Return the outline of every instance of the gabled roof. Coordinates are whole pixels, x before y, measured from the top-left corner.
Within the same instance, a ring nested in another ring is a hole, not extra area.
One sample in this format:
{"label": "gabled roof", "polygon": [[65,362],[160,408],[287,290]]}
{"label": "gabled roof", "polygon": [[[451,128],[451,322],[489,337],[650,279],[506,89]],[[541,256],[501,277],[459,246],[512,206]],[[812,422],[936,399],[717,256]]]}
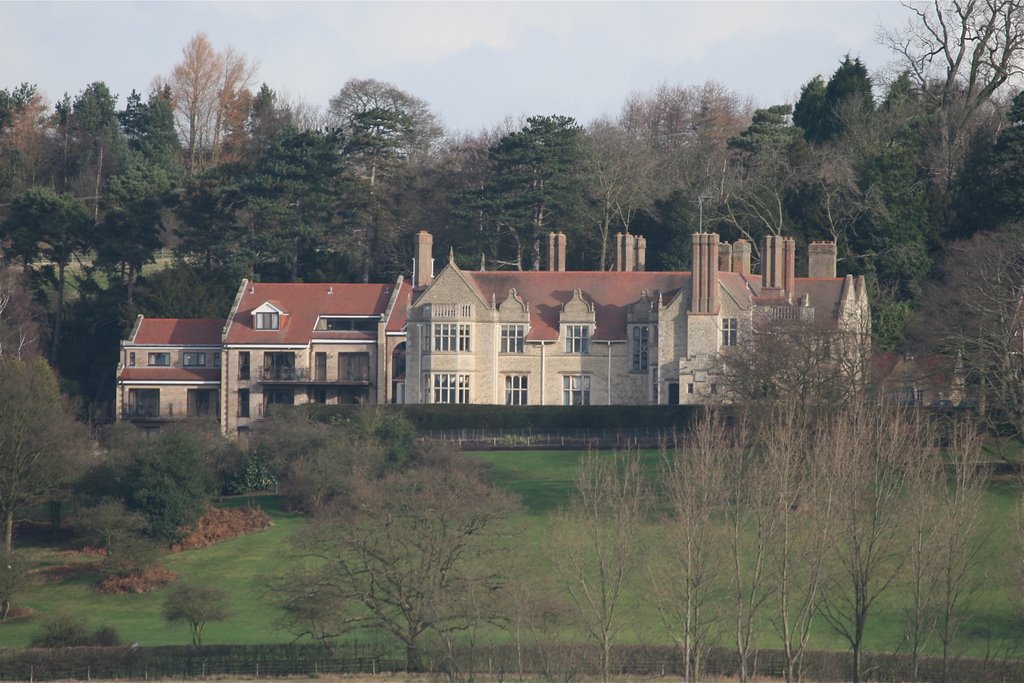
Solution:
{"label": "gabled roof", "polygon": [[690,272],[548,271],[463,271],[464,275],[476,286],[486,301],[503,302],[507,297],[510,289],[515,289],[519,298],[529,305],[531,328],[528,338],[532,340],[557,340],[559,333],[559,317],[563,305],[571,299],[576,289],[580,289],[584,299],[594,303],[596,320],[595,340],[625,340],[627,308],[638,301],[645,289],[654,301],[660,293],[665,304],[689,288]]}
{"label": "gabled roof", "polygon": [[132,345],[168,346],[189,345],[200,345],[219,346],[224,323],[223,319],[147,318],[140,316],[133,334],[126,344]]}
{"label": "gabled roof", "polygon": [[[238,301],[229,319],[223,341],[227,344],[293,344],[304,345],[315,339],[332,340],[353,339],[352,332],[314,330],[317,320],[322,316],[379,317],[385,314],[395,289],[395,284],[311,283],[244,283]],[[268,302],[281,312],[279,330],[254,330],[253,312]],[[405,306],[395,305],[396,313]]]}

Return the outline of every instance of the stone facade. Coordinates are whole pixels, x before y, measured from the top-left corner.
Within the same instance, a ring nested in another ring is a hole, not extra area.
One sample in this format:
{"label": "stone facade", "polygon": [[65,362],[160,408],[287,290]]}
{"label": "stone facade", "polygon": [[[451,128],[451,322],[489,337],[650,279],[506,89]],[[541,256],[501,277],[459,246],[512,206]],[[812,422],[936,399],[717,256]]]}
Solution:
{"label": "stone facade", "polygon": [[[719,371],[723,354],[758,332],[760,319],[802,319],[843,332],[839,354],[860,354],[869,333],[869,308],[863,278],[834,278],[835,244],[813,243],[808,268],[813,277],[796,277],[794,240],[768,236],[762,252],[766,267],[760,275],[750,274],[750,243],[720,244],[717,234],[693,235],[693,272],[645,272],[646,245],[642,237],[619,235],[614,272],[565,271],[565,235],[548,236],[549,268],[542,271],[462,271],[451,257],[435,278],[431,235],[416,234],[414,280],[391,285],[243,283],[228,320],[216,337],[211,335],[216,321],[205,321],[206,339],[195,325],[188,343],[217,354],[217,377],[165,377],[161,396],[178,406],[195,400],[194,390],[216,387],[215,410],[226,434],[242,432],[276,403],[454,403],[529,405],[591,404],[596,405],[694,404],[723,398]],[[123,343],[124,354],[163,342],[173,355],[188,351],[165,332],[170,323]],[[123,418],[135,419],[128,394],[136,381],[156,381],[133,375],[125,354],[118,376]]]}

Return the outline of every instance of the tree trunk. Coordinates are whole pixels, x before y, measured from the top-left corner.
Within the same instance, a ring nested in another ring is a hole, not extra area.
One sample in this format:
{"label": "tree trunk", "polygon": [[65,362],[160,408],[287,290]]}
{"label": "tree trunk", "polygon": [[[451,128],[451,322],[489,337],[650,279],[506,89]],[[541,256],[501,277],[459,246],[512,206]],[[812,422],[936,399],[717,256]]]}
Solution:
{"label": "tree trunk", "polygon": [[13,548],[13,528],[14,510],[12,508],[4,510],[4,518],[3,522],[4,526],[4,553],[10,553]]}
{"label": "tree trunk", "polygon": [[407,673],[412,673],[419,672],[423,670],[421,653],[417,644],[415,643],[407,643],[406,648],[406,663]]}
{"label": "tree trunk", "polygon": [[65,271],[65,265],[62,261],[58,261],[58,284],[56,294],[56,307],[54,325],[54,331],[50,355],[50,364],[56,368],[57,361],[58,349],[60,341],[62,324],[64,299]]}
{"label": "tree trunk", "polygon": [[100,198],[100,190],[102,174],[104,153],[103,147],[100,143],[94,192],[94,222],[98,222],[98,209]]}

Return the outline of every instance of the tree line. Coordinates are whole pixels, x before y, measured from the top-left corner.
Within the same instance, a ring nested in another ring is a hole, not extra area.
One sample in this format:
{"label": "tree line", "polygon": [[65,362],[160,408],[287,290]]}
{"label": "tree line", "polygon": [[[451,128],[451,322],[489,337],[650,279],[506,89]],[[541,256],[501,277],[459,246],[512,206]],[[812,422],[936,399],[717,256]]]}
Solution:
{"label": "tree line", "polygon": [[[91,405],[108,401],[114,349],[136,312],[165,316],[223,316],[239,277],[284,281],[362,281],[388,279],[410,268],[412,232],[431,230],[440,248],[456,245],[459,263],[474,268],[539,268],[543,234],[552,229],[568,233],[570,268],[610,268],[614,232],[625,230],[646,235],[649,269],[689,268],[689,234],[698,228],[752,241],[756,254],[762,235],[784,233],[800,241],[837,240],[840,273],[865,274],[872,292],[874,348],[885,350],[915,342],[913,323],[939,291],[946,254],[977,234],[1001,233],[1019,219],[1021,101],[1012,97],[1022,66],[1022,8],[1011,0],[937,0],[908,8],[906,25],[881,29],[896,66],[873,74],[861,60],[846,55],[832,74],[809,74],[796,102],[760,108],[724,84],[666,85],[627,96],[619,114],[584,123],[558,114],[531,116],[472,133],[445,130],[427,102],[386,82],[355,78],[344,84],[325,109],[285,99],[259,79],[256,62],[197,33],[183,49],[181,61],[156,78],[147,94],[132,91],[123,102],[100,81],[50,103],[35,83],[0,89],[0,233],[6,262],[24,267],[41,324],[39,341],[68,384]],[[173,255],[167,274],[146,269],[158,254]],[[965,264],[949,258],[952,271]]]}

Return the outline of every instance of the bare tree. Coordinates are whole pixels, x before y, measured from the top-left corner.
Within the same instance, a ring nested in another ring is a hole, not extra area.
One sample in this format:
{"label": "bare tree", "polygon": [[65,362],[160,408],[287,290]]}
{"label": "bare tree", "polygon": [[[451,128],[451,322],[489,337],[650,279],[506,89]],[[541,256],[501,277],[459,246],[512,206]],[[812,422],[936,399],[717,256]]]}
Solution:
{"label": "bare tree", "polygon": [[960,361],[969,387],[977,386],[980,411],[991,427],[1005,434],[1012,434],[1018,442],[1024,438],[1024,336],[1021,332],[1020,308],[1024,289],[1024,224],[1016,223],[997,233],[980,233],[968,240],[949,245],[941,264],[942,287],[934,287],[924,304],[917,336],[924,345]]}
{"label": "bare tree", "polygon": [[226,591],[212,586],[184,584],[179,586],[167,596],[163,604],[163,616],[169,623],[186,622],[190,626],[193,645],[198,646],[202,644],[202,635],[205,625],[211,622],[226,620],[229,616]]}
{"label": "bare tree", "polygon": [[0,362],[0,518],[3,524],[3,548],[8,552],[12,549],[14,518],[17,511],[46,502],[68,486],[84,463],[88,450],[88,437],[85,427],[76,422],[57,385],[57,379],[47,364],[41,360],[26,362],[11,358]]}
{"label": "bare tree", "polygon": [[708,648],[718,640],[716,629],[723,628],[722,615],[711,599],[712,593],[719,588],[725,567],[724,557],[720,550],[725,544],[725,531],[718,520],[726,500],[725,481],[725,451],[731,446],[725,425],[719,410],[709,409],[703,413],[684,443],[670,451],[663,447],[661,479],[669,510],[663,522],[665,536],[660,553],[652,554],[650,561],[651,595],[665,628],[682,655],[684,664],[684,680],[691,683],[701,679],[703,661]]}
{"label": "bare tree", "polygon": [[821,615],[851,647],[853,683],[861,681],[861,654],[867,623],[874,603],[895,581],[905,560],[905,547],[902,535],[908,478],[908,465],[923,456],[927,441],[922,421],[890,405],[877,406],[855,401],[828,420],[825,444],[836,450],[827,460],[835,465],[831,475],[835,482],[835,532],[830,553],[835,563],[835,574],[824,592]]}
{"label": "bare tree", "polygon": [[611,645],[624,624],[620,609],[623,592],[628,582],[642,565],[642,526],[649,508],[649,493],[639,452],[631,452],[610,454],[590,453],[581,459],[576,478],[577,491],[571,506],[562,516],[555,539],[554,560],[578,615],[579,623],[588,638],[597,644],[601,651],[601,680],[608,681]]}
{"label": "bare tree", "polygon": [[1024,74],[1024,6],[1017,0],[932,0],[926,3],[902,2],[910,14],[906,24],[897,30],[880,30],[880,40],[897,54],[899,68],[910,73],[938,116],[939,141],[933,168],[934,179],[946,190],[959,170],[979,114],[1005,85]]}
{"label": "bare tree", "polygon": [[[170,88],[175,111],[175,121],[187,155],[185,166],[192,175],[202,170],[208,161],[216,163],[219,158],[225,134],[242,131],[252,95],[248,91],[256,72],[256,65],[230,47],[223,53],[216,50],[204,32],[198,32],[184,47],[182,61],[174,66],[167,84]],[[160,88],[163,84],[159,78],[155,85]]]}
{"label": "bare tree", "polygon": [[23,359],[33,356],[37,351],[40,334],[39,327],[32,310],[32,305],[24,275],[13,268],[0,269],[0,364],[5,358]]}
{"label": "bare tree", "polygon": [[741,343],[722,354],[721,361],[726,392],[733,400],[757,408],[773,401],[792,402],[796,404],[795,409],[808,416],[816,410],[843,404],[861,395],[868,374],[865,366],[870,361],[870,344],[869,321],[866,312],[862,320],[844,320],[838,328],[828,319],[828,314],[811,317],[809,308],[794,307],[795,318],[776,317],[772,310],[755,310],[752,322],[753,330],[742,335]]}
{"label": "bare tree", "polygon": [[727,141],[749,126],[754,108],[752,101],[716,82],[710,81],[696,86],[662,85],[649,92],[634,92],[626,100],[618,124],[635,139],[641,141],[656,164],[661,193],[665,195],[676,189],[693,193],[694,197],[706,193],[714,194],[720,184],[728,156]]}
{"label": "bare tree", "polygon": [[656,159],[633,134],[607,120],[599,120],[589,125],[588,136],[590,151],[590,187],[588,193],[591,199],[599,240],[599,270],[606,270],[610,265],[611,234],[616,227],[628,232],[636,213],[650,210],[653,205],[657,188]]}
{"label": "bare tree", "polygon": [[906,569],[909,588],[909,603],[906,608],[905,638],[910,652],[913,680],[919,680],[920,657],[923,650],[934,633],[936,618],[935,612],[939,575],[935,570],[934,555],[935,550],[937,521],[941,513],[939,491],[945,484],[941,461],[937,458],[922,458],[915,467],[909,468],[908,497],[915,502],[907,511],[905,522],[907,557]]}
{"label": "bare tree", "polygon": [[777,402],[770,417],[762,422],[759,443],[764,448],[767,494],[765,501],[776,518],[777,530],[773,542],[768,546],[767,561],[768,579],[775,593],[773,627],[782,642],[786,658],[785,679],[788,683],[801,680],[803,655],[806,651],[813,623],[819,607],[822,587],[827,579],[826,573],[835,513],[836,484],[831,475],[834,465],[828,458],[836,456],[835,449],[828,448],[827,433],[819,428],[821,416],[803,410],[795,400]]}
{"label": "bare tree", "polygon": [[937,598],[937,635],[942,645],[943,681],[950,681],[950,665],[957,637],[979,588],[976,571],[981,560],[980,555],[987,540],[982,517],[982,506],[988,482],[986,472],[979,460],[981,443],[972,420],[954,426],[949,450],[954,470],[953,476],[947,481],[943,481],[939,490],[942,506],[936,530],[938,543],[933,558],[933,565],[939,575]]}
{"label": "bare tree", "polygon": [[738,679],[743,683],[749,679],[756,667],[761,613],[774,588],[767,576],[768,549],[775,544],[780,530],[773,500],[773,481],[762,450],[757,448],[746,413],[740,413],[730,432],[730,439],[724,454],[726,472],[725,487],[729,504],[725,509],[725,520],[728,534],[727,543],[731,557],[731,583],[734,625],[734,642],[739,661]]}
{"label": "bare tree", "polygon": [[[501,527],[517,506],[509,494],[485,485],[477,468],[459,457],[355,484],[347,501],[334,514],[322,516],[295,540],[295,556],[315,561],[276,578],[270,591],[285,611],[283,626],[297,634],[310,634],[326,639],[355,629],[374,628],[389,634],[405,647],[409,670],[422,670],[425,637],[467,630],[481,617],[480,609],[496,610],[495,600],[505,577],[505,537]],[[469,598],[487,598],[484,604]]]}

